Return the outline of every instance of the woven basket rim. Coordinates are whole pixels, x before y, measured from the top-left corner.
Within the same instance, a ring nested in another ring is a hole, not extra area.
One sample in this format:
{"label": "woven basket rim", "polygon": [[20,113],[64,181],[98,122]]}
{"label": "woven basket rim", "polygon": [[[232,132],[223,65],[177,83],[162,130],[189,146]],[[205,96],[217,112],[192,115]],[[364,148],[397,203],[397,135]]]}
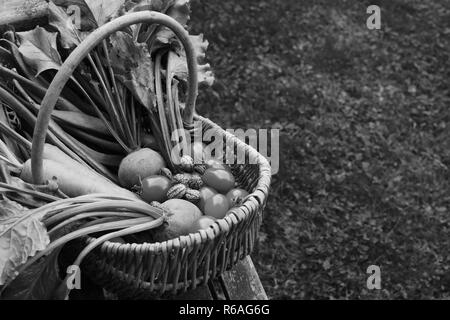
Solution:
{"label": "woven basket rim", "polygon": [[[160,242],[145,243],[119,243],[106,241],[97,248],[104,252],[120,250],[121,251],[137,251],[144,252],[148,251],[161,252],[166,252],[173,248],[178,248],[180,249],[192,247],[195,243],[199,244],[208,240],[215,240],[218,236],[228,233],[231,228],[246,221],[252,211],[264,206],[268,196],[271,178],[271,168],[268,160],[252,147],[246,144],[230,133],[226,131],[209,119],[196,114],[193,120],[200,120],[213,128],[220,131],[227,139],[230,139],[237,144],[238,148],[244,148],[253,156],[258,160],[259,170],[259,177],[258,182],[254,190],[240,206],[231,209],[231,213],[224,218],[216,221],[212,227],[205,230],[200,230],[197,232]],[[96,238],[90,236],[86,236],[87,242],[93,242]]]}

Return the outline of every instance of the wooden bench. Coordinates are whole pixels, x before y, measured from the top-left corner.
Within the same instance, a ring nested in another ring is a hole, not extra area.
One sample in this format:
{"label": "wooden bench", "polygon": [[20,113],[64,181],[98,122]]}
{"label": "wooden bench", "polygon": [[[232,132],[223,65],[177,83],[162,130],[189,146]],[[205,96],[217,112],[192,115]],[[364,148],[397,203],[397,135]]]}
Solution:
{"label": "wooden bench", "polygon": [[260,280],[251,258],[248,256],[240,262],[231,270],[226,272],[220,277],[214,281],[210,281],[208,287],[200,287],[193,291],[176,297],[174,298],[182,300],[184,299],[205,300],[266,300],[268,299]]}
{"label": "wooden bench", "polygon": [[[253,263],[250,257],[246,257],[231,270],[226,272],[217,279],[209,282],[208,286],[203,286],[196,289],[175,297],[172,299],[213,300],[267,300],[267,296],[262,285]],[[30,28],[38,24],[45,24],[47,20],[47,1],[43,0],[0,0],[0,26],[11,24],[21,29]],[[105,294],[101,288],[97,288],[92,283],[86,282],[83,290],[75,290],[72,295],[73,299],[98,299],[111,298],[112,295]]]}

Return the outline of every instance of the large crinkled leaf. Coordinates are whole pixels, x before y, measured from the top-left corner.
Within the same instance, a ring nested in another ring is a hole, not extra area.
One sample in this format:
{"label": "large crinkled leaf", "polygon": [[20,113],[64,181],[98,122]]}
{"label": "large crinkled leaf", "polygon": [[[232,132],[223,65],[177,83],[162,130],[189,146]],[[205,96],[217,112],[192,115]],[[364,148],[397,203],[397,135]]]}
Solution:
{"label": "large crinkled leaf", "polygon": [[116,16],[117,13],[122,7],[126,0],[85,0],[86,4],[90,10],[98,26],[102,25],[109,21],[112,17]]}
{"label": "large crinkled leaf", "polygon": [[190,18],[190,1],[188,0],[175,0],[168,10],[166,14],[170,16],[180,23],[182,26],[186,27],[187,24]]}
{"label": "large crinkled leaf", "polygon": [[61,6],[65,8],[70,8],[76,6],[80,9],[81,17],[81,24],[82,30],[88,30],[104,24],[109,21],[116,16],[123,6],[126,0],[52,0],[56,5]]}
{"label": "large crinkled leaf", "polygon": [[[208,42],[203,39],[203,35],[201,34],[197,36],[189,36],[193,45],[196,54],[196,58],[198,66],[198,80],[199,84],[204,84],[210,86],[214,83],[214,76],[208,63],[204,63],[206,52],[208,46]],[[185,51],[180,48],[176,50],[177,55],[172,55],[168,62],[171,63],[171,69],[174,76],[183,81],[187,81],[188,75],[188,71]]]}
{"label": "large crinkled leaf", "polygon": [[60,7],[55,5],[51,0],[48,6],[48,16],[49,24],[58,30],[60,35],[60,42],[62,47],[66,49],[72,49],[80,43],[80,39],[76,28],[73,23],[73,21],[69,15]]}
{"label": "large crinkled leaf", "polygon": [[[112,17],[113,19],[131,12],[146,11],[155,11],[165,13],[169,7],[173,4],[175,0],[126,0],[122,6],[118,11],[115,16]],[[156,25],[144,25],[143,29],[141,24],[136,24],[128,27],[128,29],[131,30],[130,34],[137,38],[139,32],[141,37],[143,32],[144,33],[147,27],[149,27],[152,29],[156,29]],[[143,42],[142,40],[138,42]]]}
{"label": "large crinkled leaf", "polygon": [[60,249],[56,249],[48,256],[40,259],[30,266],[28,267],[9,284],[2,293],[1,298],[5,300],[48,300],[58,298],[56,295],[58,294],[57,290],[61,283],[62,282],[59,275],[58,258]]}
{"label": "large crinkled leaf", "polygon": [[[171,61],[173,74],[179,79],[183,81],[187,80],[188,71],[187,68],[186,55],[174,33],[167,28],[163,28],[156,34],[155,42],[151,45],[152,50],[157,50],[163,47],[170,46],[177,54],[177,56],[171,55]],[[199,84],[205,84],[211,86],[215,80],[209,64],[205,62],[206,52],[208,45],[208,41],[204,40],[203,33],[199,35],[191,35],[190,38],[195,50],[198,67],[198,78]],[[174,0],[173,4],[167,9],[167,14],[184,26],[189,22],[190,7],[189,0]]]}
{"label": "large crinkled leaf", "polygon": [[172,5],[175,0],[126,0],[121,8],[118,12],[118,16],[131,12],[147,10],[154,11],[165,12],[166,9]]}
{"label": "large crinkled leaf", "polygon": [[51,69],[59,69],[62,63],[62,61],[57,49],[56,41],[57,37],[57,33],[48,32],[47,30],[38,26],[34,29],[30,31],[18,32],[17,35],[20,41],[19,51],[22,55],[26,63],[36,72],[36,76],[42,72]]}
{"label": "large crinkled leaf", "polygon": [[28,215],[29,211],[17,203],[9,200],[2,200],[0,203],[0,286],[13,279],[17,276],[17,269],[27,261],[29,257],[34,256],[37,252],[45,249],[50,241],[45,227],[40,220],[41,216],[32,215]]}
{"label": "large crinkled leaf", "polygon": [[72,17],[77,18],[73,15],[80,14],[79,20],[81,31],[86,31],[94,29],[97,27],[97,24],[94,17],[91,12],[90,8],[86,4],[85,0],[52,0],[56,5],[66,10],[67,14]]}
{"label": "large crinkled leaf", "polygon": [[128,33],[122,32],[118,32],[111,36],[110,40],[112,47],[110,54],[112,64],[118,79],[131,91],[141,104],[150,109],[155,105],[153,69],[151,57],[146,44],[140,43],[136,43]]}

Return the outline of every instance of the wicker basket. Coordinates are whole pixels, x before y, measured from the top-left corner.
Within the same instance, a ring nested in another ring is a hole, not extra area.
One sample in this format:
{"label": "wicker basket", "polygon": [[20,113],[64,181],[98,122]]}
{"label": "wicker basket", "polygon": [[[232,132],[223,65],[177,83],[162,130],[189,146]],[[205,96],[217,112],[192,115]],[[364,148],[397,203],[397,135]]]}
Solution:
{"label": "wicker basket", "polygon": [[[217,221],[212,228],[160,243],[124,244],[105,242],[86,257],[83,267],[84,272],[101,286],[125,298],[148,298],[162,295],[168,292],[173,294],[195,288],[232,267],[240,260],[252,252],[262,220],[262,212],[267,199],[271,177],[271,170],[268,161],[254,149],[207,119],[194,115],[195,101],[197,93],[197,73],[193,49],[185,29],[174,20],[170,23],[161,18],[161,12],[142,12],[130,13],[100,27],[84,40],[82,44],[71,53],[54,78],[42,102],[33,138],[32,161],[33,179],[38,183],[41,179],[42,169],[43,139],[46,135],[51,114],[59,96],[71,74],[88,53],[104,39],[115,32],[136,23],[160,23],[173,30],[184,46],[188,60],[189,77],[188,96],[183,120],[188,127],[194,119],[201,121],[203,130],[212,129],[234,146],[235,150],[244,151],[250,164],[230,165],[239,185],[252,193],[242,205],[232,209],[232,213],[225,218]],[[86,237],[83,242],[83,246],[93,241],[93,237]]]}

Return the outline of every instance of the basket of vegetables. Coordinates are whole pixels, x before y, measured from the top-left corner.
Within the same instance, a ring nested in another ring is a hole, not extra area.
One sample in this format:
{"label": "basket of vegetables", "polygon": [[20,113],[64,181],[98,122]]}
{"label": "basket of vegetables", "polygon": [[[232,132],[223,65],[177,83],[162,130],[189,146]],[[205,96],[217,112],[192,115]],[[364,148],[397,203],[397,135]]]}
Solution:
{"label": "basket of vegetables", "polygon": [[[269,188],[271,172],[267,160],[254,149],[209,120],[196,114],[195,105],[199,83],[209,83],[212,76],[204,57],[207,44],[201,36],[190,36],[185,27],[188,12],[187,1],[163,1],[139,3],[124,1],[108,16],[87,3],[82,9],[86,30],[74,28],[63,9],[49,2],[49,30],[40,27],[24,32],[8,31],[0,42],[0,99],[3,104],[0,110],[0,286],[2,298],[68,298],[71,286],[67,284],[74,275],[69,270],[90,278],[109,291],[127,298],[148,298],[192,289],[227,270],[251,252],[256,241]],[[73,263],[61,264],[60,253],[69,250]],[[225,142],[220,147],[205,140],[206,135]],[[236,156],[230,156],[230,152],[244,155],[245,163],[236,163]]]}

